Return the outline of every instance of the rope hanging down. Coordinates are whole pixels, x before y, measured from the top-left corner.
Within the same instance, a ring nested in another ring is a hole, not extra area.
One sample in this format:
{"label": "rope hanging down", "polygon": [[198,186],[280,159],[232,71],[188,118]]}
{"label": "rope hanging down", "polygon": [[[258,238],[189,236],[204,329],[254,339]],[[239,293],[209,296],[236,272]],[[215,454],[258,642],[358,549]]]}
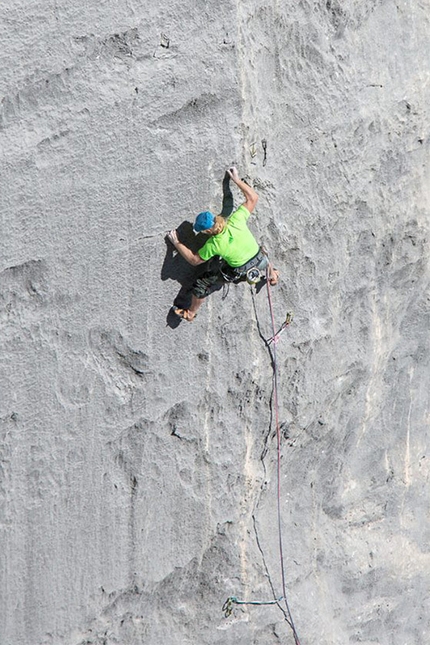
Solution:
{"label": "rope hanging down", "polygon": [[283,598],[285,605],[288,618],[287,621],[291,627],[296,645],[300,645],[299,637],[296,630],[287,599],[285,573],[282,532],[281,513],[281,434],[279,418],[278,379],[278,373],[276,348],[280,333],[288,326],[292,318],[288,313],[286,320],[277,333],[276,331],[271,293],[269,275],[266,281],[269,307],[271,318],[273,332],[273,336],[268,342],[268,344],[272,343],[273,351],[273,384],[275,419],[277,442],[277,503],[278,529],[279,549],[281,573]]}
{"label": "rope hanging down", "polygon": [[[278,605],[283,612],[286,621],[290,627],[293,633],[295,645],[301,645],[298,636],[287,600],[283,546],[281,514],[281,434],[279,416],[278,385],[278,370],[277,363],[276,346],[280,336],[292,321],[293,317],[291,313],[287,313],[285,320],[277,332],[276,331],[271,293],[269,275],[266,279],[268,298],[273,334],[271,338],[266,341],[268,347],[272,346],[273,388],[273,405],[275,413],[275,420],[277,440],[277,510],[279,547],[280,563],[283,595],[276,599],[269,601],[248,601],[240,600],[234,596],[230,596],[225,602],[222,609],[226,618],[232,614],[234,604],[241,605]],[[280,606],[283,601],[286,609]]]}

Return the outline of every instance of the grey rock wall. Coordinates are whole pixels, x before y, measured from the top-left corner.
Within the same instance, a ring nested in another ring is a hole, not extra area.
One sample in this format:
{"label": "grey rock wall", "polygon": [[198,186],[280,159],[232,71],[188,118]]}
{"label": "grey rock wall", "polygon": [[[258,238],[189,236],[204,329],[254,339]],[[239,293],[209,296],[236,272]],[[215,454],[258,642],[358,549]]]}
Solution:
{"label": "grey rock wall", "polygon": [[301,644],[428,645],[430,635],[429,426],[429,392],[430,10],[428,2],[395,2],[390,0],[203,2],[47,2],[5,2],[1,12],[0,136],[2,232],[0,278],[1,343],[0,454],[0,642],[9,645],[293,644],[294,639],[281,607],[240,605],[226,619],[221,610],[226,597],[269,601],[282,595],[277,518],[277,459],[271,355],[264,342],[272,333],[266,293],[242,284],[212,295],[193,324],[173,324],[169,306],[189,285],[194,272],[165,245],[164,234],[204,209],[222,210],[224,169],[234,161],[261,195],[251,226],[282,272],[282,282],[272,293],[277,325],[292,310],[296,317],[277,345],[281,439],[281,518],[288,599]]}

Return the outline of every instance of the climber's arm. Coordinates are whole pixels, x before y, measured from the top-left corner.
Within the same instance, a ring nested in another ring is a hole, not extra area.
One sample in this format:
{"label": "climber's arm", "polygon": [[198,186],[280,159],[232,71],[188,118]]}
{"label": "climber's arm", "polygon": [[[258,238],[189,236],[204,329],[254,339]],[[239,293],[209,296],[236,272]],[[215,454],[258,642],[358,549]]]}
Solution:
{"label": "climber's arm", "polygon": [[176,230],[171,230],[167,235],[168,238],[183,258],[191,265],[196,266],[205,262],[198,253],[195,253],[181,242],[178,239]]}
{"label": "climber's arm", "polygon": [[244,205],[250,213],[254,210],[258,200],[258,196],[254,189],[250,186],[244,181],[239,178],[238,172],[235,167],[230,167],[227,171],[230,177],[233,181],[239,188],[245,196],[245,200]]}

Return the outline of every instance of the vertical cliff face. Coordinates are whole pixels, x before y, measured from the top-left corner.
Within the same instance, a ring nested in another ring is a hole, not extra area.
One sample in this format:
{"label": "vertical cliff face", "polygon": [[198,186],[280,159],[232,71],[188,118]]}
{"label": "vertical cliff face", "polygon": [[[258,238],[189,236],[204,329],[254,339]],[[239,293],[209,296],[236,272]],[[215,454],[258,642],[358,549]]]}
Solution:
{"label": "vertical cliff face", "polygon": [[428,644],[429,630],[429,313],[430,18],[426,4],[388,1],[267,2],[143,3],[34,2],[6,2],[3,10],[0,88],[1,235],[0,564],[0,641],[8,645],[155,644],[295,643],[281,605],[235,605],[227,619],[220,610],[227,596],[268,602],[283,595],[279,554],[272,356],[264,342],[272,333],[266,293],[242,284],[212,295],[193,324],[175,325],[168,313],[174,298],[192,281],[193,271],[165,245],[164,233],[204,209],[222,210],[224,170],[233,161],[261,195],[250,225],[281,271],[282,281],[272,294],[277,325],[291,309],[296,317],[277,345],[281,446],[281,520],[288,599],[301,644],[379,643],[383,645]]}

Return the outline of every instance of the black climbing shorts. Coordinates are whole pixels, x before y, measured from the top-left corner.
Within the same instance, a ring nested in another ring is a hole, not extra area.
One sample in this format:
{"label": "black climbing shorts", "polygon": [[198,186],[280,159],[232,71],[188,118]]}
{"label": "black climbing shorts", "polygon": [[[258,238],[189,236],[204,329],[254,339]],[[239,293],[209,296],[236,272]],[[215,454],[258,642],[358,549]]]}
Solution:
{"label": "black climbing shorts", "polygon": [[201,299],[208,297],[211,293],[219,289],[224,282],[223,275],[221,269],[223,262],[217,255],[209,261],[206,271],[196,279],[193,285],[192,290],[193,295],[198,298]]}
{"label": "black climbing shorts", "polygon": [[206,298],[208,296],[215,290],[216,285],[222,281],[222,275],[217,271],[216,273],[208,271],[196,280],[193,286],[192,291],[193,295],[200,299]]}

